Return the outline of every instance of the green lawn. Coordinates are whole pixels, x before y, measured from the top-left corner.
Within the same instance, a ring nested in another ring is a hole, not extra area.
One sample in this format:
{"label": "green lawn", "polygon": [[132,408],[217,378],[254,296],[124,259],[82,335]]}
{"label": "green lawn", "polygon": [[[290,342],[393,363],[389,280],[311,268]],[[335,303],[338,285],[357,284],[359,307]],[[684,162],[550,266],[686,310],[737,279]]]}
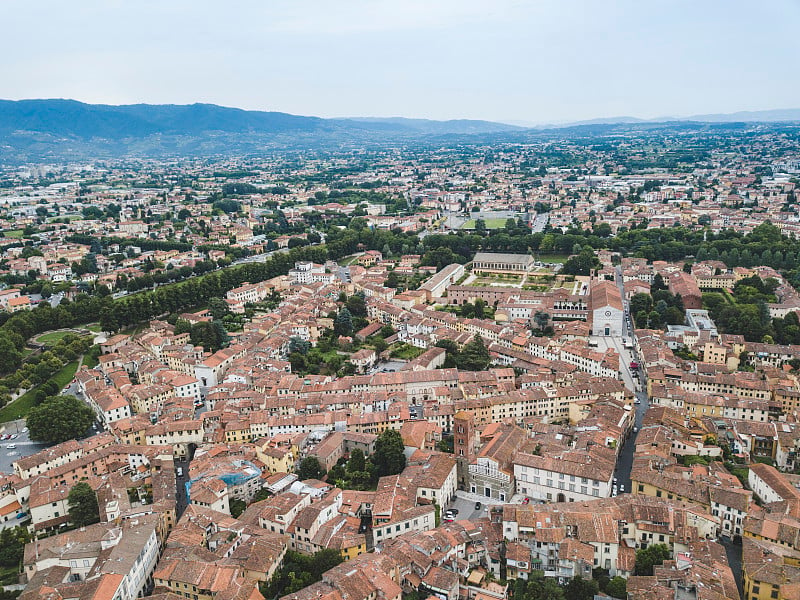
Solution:
{"label": "green lawn", "polygon": [[36,339],[37,342],[50,345],[53,345],[68,335],[73,334],[73,332],[67,331],[55,331],[40,335]]}
{"label": "green lawn", "polygon": [[84,365],[88,368],[91,369],[97,366],[99,363],[98,359],[92,356],[87,353],[84,357],[82,365]]}
{"label": "green lawn", "polygon": [[348,266],[352,264],[359,256],[360,255],[354,255],[356,256],[352,256],[346,257],[337,261],[340,266]]}
{"label": "green lawn", "polygon": [[412,360],[422,354],[425,350],[408,344],[401,344],[393,349],[390,355],[393,358],[397,358],[405,360]]}
{"label": "green lawn", "polygon": [[52,378],[61,388],[66,387],[74,377],[79,365],[77,360],[71,362],[66,365],[58,372]]}
{"label": "green lawn", "polygon": [[84,327],[87,329],[95,333],[99,333],[103,331],[99,323],[93,323],[86,326]]}
{"label": "green lawn", "polygon": [[6,238],[19,239],[23,237],[23,230],[10,230],[12,231],[7,231],[3,232]]}
{"label": "green lawn", "polygon": [[[484,219],[487,229],[500,229],[504,228],[507,220],[498,218],[494,219],[492,218]],[[476,225],[476,219],[469,219],[462,227],[462,229],[474,229]]]}
{"label": "green lawn", "polygon": [[19,570],[15,567],[4,567],[0,569],[0,585],[14,585],[19,583]]}
{"label": "green lawn", "polygon": [[[6,422],[27,416],[28,413],[35,404],[35,393],[37,388],[33,388],[11,403],[0,409],[0,422]],[[66,365],[51,378],[58,383],[61,388],[65,387],[73,378],[78,368],[78,361],[76,360]]]}
{"label": "green lawn", "polygon": [[568,258],[568,256],[564,255],[546,254],[536,255],[536,259],[543,263],[559,263],[563,264]]}

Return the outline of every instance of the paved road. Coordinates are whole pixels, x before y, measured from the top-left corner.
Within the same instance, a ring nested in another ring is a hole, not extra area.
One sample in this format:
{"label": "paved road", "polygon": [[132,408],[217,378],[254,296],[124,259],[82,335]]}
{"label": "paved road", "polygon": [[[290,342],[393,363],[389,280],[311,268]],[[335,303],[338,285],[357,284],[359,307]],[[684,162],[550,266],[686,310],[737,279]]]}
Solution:
{"label": "paved road", "polygon": [[[631,489],[631,481],[630,477],[636,444],[637,432],[641,428],[645,414],[649,406],[644,373],[641,368],[634,370],[630,368],[630,362],[639,360],[634,350],[625,348],[622,337],[591,337],[592,341],[596,342],[599,350],[612,348],[620,354],[620,372],[625,386],[633,392],[639,403],[634,405],[635,417],[634,425],[635,429],[623,443],[619,453],[614,474],[617,480],[618,485],[624,486],[624,493],[629,493]],[[633,339],[628,303],[623,300],[626,315],[624,337]],[[617,266],[616,281],[624,298],[624,290],[623,286],[621,268]]]}
{"label": "paved road", "polygon": [[549,220],[549,213],[537,213],[537,214],[532,223],[532,233],[542,232],[546,226]]}
{"label": "paved road", "polygon": [[[178,518],[180,518],[187,506],[188,502],[186,492],[185,484],[189,479],[189,460],[176,460],[174,461],[176,472],[176,481],[177,503],[176,509]],[[182,469],[182,475],[177,475],[178,471],[178,468]]]}
{"label": "paved road", "polygon": [[[12,463],[20,458],[34,454],[49,446],[44,443],[31,441],[27,432],[22,431],[25,427],[25,420],[17,420],[0,425],[0,434],[16,435],[15,439],[11,439],[0,441],[0,471],[7,473],[13,473]],[[14,446],[14,448],[9,448],[9,446]]]}
{"label": "paved road", "polygon": [[731,540],[721,537],[719,542],[725,549],[729,565],[730,566],[736,581],[740,597],[740,598],[744,598],[742,567],[742,545],[733,543]]}
{"label": "paved road", "polygon": [[[458,520],[466,519],[473,520],[483,517],[488,516],[488,512],[485,507],[495,504],[503,504],[498,501],[490,498],[486,498],[476,495],[458,491],[452,501],[442,511],[442,516],[447,508],[456,508],[459,512],[456,518]],[[481,501],[481,508],[476,510],[475,506],[477,501]]]}

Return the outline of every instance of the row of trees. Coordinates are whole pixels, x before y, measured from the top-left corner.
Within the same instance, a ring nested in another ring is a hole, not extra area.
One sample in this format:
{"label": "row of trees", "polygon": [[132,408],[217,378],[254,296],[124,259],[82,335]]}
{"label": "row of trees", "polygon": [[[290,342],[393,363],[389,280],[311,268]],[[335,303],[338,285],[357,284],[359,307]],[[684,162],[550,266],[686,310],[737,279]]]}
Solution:
{"label": "row of trees", "polygon": [[[0,405],[4,405],[10,401],[12,393],[20,389],[27,389],[39,386],[35,398],[37,402],[41,402],[45,397],[57,394],[60,390],[61,384],[51,379],[66,364],[76,359],[87,351],[91,344],[91,339],[88,335],[80,337],[68,333],[48,350],[40,354],[32,354],[23,365],[0,379]],[[15,347],[7,347],[7,356],[0,355],[0,362],[7,366],[21,360],[21,354]]]}
{"label": "row of trees", "polygon": [[100,315],[100,323],[105,331],[116,331],[122,328],[137,324],[160,315],[182,311],[205,302],[212,298],[224,296],[226,292],[247,282],[253,283],[263,281],[288,272],[296,261],[308,260],[316,262],[324,262],[327,255],[324,247],[308,247],[294,249],[287,252],[274,255],[262,263],[248,263],[224,269],[151,291],[143,292],[119,299],[104,307]]}
{"label": "row of trees", "polygon": [[72,327],[95,321],[103,309],[114,303],[110,297],[91,297],[85,294],[79,294],[73,302],[63,299],[55,309],[48,303],[43,303],[33,310],[21,311],[12,314],[0,312],[0,375],[5,374],[18,369],[22,361],[22,351],[30,337],[55,329]]}
{"label": "row of trees", "polygon": [[517,228],[493,230],[484,235],[464,232],[428,235],[422,242],[425,252],[423,264],[443,265],[454,262],[463,263],[469,261],[477,250],[522,253],[535,252],[565,254],[579,254],[586,251],[587,257],[568,267],[567,273],[584,274],[592,250],[607,249],[652,260],[680,261],[692,256],[699,260],[722,260],[728,267],[766,265],[778,269],[787,269],[800,278],[800,241],[792,237],[783,236],[778,228],[767,221],[746,234],[727,229],[716,233],[707,230],[689,229],[681,227],[648,229],[636,228],[629,229],[621,228],[615,237],[606,229],[584,230],[575,226],[563,233],[549,229],[544,232],[530,233]]}
{"label": "row of trees", "polygon": [[730,297],[718,292],[710,292],[703,295],[704,306],[721,331],[728,333],[743,335],[747,341],[786,344],[800,344],[800,322],[795,312],[790,312],[783,318],[770,318],[768,303],[776,301],[775,293],[778,283],[773,277],[763,280],[757,276],[750,276],[737,282]]}

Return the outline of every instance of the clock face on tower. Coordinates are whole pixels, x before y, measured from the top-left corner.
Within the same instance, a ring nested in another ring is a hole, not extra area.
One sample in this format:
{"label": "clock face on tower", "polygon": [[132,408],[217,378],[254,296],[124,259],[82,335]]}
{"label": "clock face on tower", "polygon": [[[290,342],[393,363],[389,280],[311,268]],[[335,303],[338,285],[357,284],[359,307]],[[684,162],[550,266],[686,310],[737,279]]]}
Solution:
{"label": "clock face on tower", "polygon": [[612,314],[613,313],[609,310],[608,309],[605,313],[606,318],[607,317],[610,317]]}

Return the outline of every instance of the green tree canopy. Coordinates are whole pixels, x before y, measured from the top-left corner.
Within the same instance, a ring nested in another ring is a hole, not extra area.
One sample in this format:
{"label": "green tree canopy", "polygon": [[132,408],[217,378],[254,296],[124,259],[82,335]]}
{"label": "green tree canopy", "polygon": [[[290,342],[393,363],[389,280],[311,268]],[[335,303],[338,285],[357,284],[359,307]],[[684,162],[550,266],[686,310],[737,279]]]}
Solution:
{"label": "green tree canopy", "polygon": [[318,459],[314,456],[308,456],[301,461],[297,469],[297,473],[300,480],[311,479],[318,479],[324,476],[325,472]]}
{"label": "green tree canopy", "polygon": [[627,587],[627,580],[620,576],[616,576],[611,578],[606,587],[605,591],[613,597],[621,600],[625,600],[627,597],[626,585]]}
{"label": "green tree canopy", "polygon": [[0,566],[16,569],[18,568],[23,557],[25,544],[31,540],[31,534],[23,527],[15,527],[13,528],[4,528],[0,534]]}
{"label": "green tree canopy", "polygon": [[591,270],[600,266],[600,262],[596,256],[592,248],[583,249],[580,254],[570,257],[564,264],[561,271],[563,274],[572,275],[586,276],[590,274]]}
{"label": "green tree canopy", "polygon": [[653,575],[653,567],[657,565],[661,565],[664,561],[670,559],[670,550],[666,544],[653,544],[644,549],[637,550],[635,562],[635,574],[640,575],[649,576]]}
{"label": "green tree canopy", "polygon": [[73,396],[57,396],[47,400],[40,405],[31,409],[27,419],[31,439],[55,444],[82,436],[88,430],[94,419],[94,413],[85,403]]}
{"label": "green tree canopy", "polygon": [[68,514],[73,525],[80,527],[100,522],[98,501],[95,493],[89,485],[85,482],[79,482],[73,486],[68,495]]}
{"label": "green tree canopy", "polygon": [[488,349],[485,345],[481,337],[476,334],[471,341],[464,345],[459,354],[457,360],[458,368],[469,371],[483,371],[487,369],[491,361]]}
{"label": "green tree canopy", "polygon": [[337,314],[334,324],[334,331],[337,335],[348,336],[352,334],[353,330],[352,315],[348,308],[344,307]]}
{"label": "green tree canopy", "polygon": [[375,466],[376,473],[377,477],[398,474],[402,472],[406,465],[406,460],[404,452],[404,444],[401,436],[399,432],[391,429],[387,429],[380,434],[375,443],[375,450],[370,460]]}
{"label": "green tree canopy", "polygon": [[364,452],[358,448],[354,448],[350,454],[349,459],[347,463],[347,471],[352,472],[360,472],[365,470],[366,462]]}

